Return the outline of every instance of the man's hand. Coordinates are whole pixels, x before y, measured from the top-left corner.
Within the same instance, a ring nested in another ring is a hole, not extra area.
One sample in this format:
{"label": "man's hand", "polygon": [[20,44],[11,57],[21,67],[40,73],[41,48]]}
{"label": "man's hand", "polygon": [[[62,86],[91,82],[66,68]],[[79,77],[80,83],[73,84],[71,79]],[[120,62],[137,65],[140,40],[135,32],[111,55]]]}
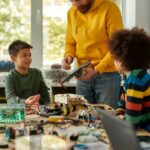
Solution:
{"label": "man's hand", "polygon": [[62,61],[62,65],[63,69],[67,70],[71,69],[71,66],[70,66],[73,61],[73,58],[70,56],[66,56]]}
{"label": "man's hand", "polygon": [[93,69],[93,67],[89,67],[87,68],[82,71],[83,73],[81,74],[84,74],[80,77],[76,79],[78,80],[86,80],[99,73],[99,72]]}

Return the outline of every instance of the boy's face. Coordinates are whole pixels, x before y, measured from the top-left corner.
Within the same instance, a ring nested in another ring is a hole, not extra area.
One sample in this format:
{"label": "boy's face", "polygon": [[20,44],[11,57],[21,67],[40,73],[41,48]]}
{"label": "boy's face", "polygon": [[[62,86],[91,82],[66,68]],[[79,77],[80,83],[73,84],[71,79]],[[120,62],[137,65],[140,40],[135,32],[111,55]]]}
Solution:
{"label": "boy's face", "polygon": [[126,74],[126,72],[122,66],[122,63],[120,61],[116,60],[114,62],[116,68],[120,74]]}
{"label": "boy's face", "polygon": [[85,13],[89,10],[91,5],[94,0],[72,0],[72,1],[76,6],[81,13]]}
{"label": "boy's face", "polygon": [[26,49],[21,49],[16,56],[12,55],[11,58],[12,60],[15,64],[16,68],[24,69],[28,69],[29,68],[32,61],[31,56],[31,52],[29,48],[24,48]]}

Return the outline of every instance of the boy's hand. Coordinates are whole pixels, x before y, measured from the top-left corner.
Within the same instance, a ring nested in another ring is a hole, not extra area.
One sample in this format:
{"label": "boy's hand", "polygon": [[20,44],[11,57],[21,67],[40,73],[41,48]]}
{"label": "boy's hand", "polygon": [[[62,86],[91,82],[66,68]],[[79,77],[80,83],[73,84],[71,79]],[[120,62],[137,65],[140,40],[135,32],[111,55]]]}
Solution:
{"label": "boy's hand", "polygon": [[25,104],[29,106],[33,105],[34,104],[39,103],[41,96],[40,94],[36,94],[38,95],[31,96],[27,99],[25,100]]}
{"label": "boy's hand", "polygon": [[125,118],[125,116],[121,114],[117,116],[118,118],[124,120]]}
{"label": "boy's hand", "polygon": [[37,100],[39,102],[41,98],[41,96],[42,95],[38,94],[34,96]]}
{"label": "boy's hand", "polygon": [[31,109],[36,111],[37,113],[39,110],[39,102],[37,102],[31,106]]}

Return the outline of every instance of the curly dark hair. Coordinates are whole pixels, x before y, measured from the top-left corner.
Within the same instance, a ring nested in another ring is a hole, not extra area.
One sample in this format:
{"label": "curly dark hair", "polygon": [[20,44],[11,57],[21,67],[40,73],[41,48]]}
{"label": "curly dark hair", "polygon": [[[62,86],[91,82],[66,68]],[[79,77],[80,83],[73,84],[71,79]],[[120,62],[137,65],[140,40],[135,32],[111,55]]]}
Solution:
{"label": "curly dark hair", "polygon": [[10,55],[15,55],[16,56],[21,49],[30,48],[34,48],[32,46],[24,41],[18,40],[13,41],[9,46],[8,49]]}
{"label": "curly dark hair", "polygon": [[135,27],[130,30],[129,29],[125,29],[117,31],[113,34],[111,38],[108,42],[108,47],[110,51],[110,52],[115,59],[115,60],[119,60],[122,64],[123,67],[128,71],[135,69],[145,68],[144,69],[150,68],[150,36],[148,36],[146,32],[142,29],[140,29],[136,27]]}

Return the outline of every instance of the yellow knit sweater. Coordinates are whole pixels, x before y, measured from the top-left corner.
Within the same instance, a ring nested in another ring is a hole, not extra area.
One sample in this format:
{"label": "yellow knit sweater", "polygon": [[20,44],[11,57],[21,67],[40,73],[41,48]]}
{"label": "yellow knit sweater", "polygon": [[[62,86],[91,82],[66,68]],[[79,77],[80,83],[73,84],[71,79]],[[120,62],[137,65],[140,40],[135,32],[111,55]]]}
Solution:
{"label": "yellow knit sweater", "polygon": [[66,35],[65,56],[70,55],[68,56],[76,57],[77,59],[78,66],[82,65],[84,63],[89,60],[93,62],[95,66],[95,70],[99,71],[100,72],[111,72],[116,71],[113,60],[109,52],[108,53],[107,42],[109,38],[110,38],[112,33],[115,31],[123,28],[122,18],[120,12],[118,8],[112,1],[108,0],[94,0],[94,1],[90,9],[87,13],[83,14],[73,5],[68,12],[67,32]]}

